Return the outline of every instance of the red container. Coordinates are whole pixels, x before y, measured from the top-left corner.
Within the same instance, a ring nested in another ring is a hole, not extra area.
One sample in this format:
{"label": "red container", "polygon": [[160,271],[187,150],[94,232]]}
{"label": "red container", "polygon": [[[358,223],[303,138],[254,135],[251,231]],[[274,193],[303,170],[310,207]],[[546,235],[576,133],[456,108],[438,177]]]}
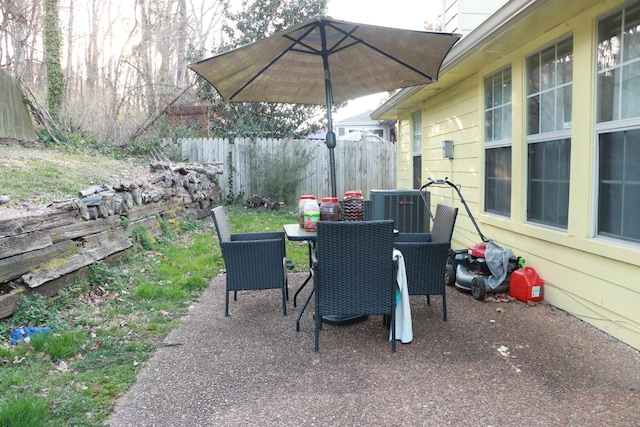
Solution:
{"label": "red container", "polygon": [[543,283],[541,279],[534,268],[529,266],[523,268],[512,272],[511,275],[509,287],[509,295],[523,302],[531,301],[535,302],[543,300]]}

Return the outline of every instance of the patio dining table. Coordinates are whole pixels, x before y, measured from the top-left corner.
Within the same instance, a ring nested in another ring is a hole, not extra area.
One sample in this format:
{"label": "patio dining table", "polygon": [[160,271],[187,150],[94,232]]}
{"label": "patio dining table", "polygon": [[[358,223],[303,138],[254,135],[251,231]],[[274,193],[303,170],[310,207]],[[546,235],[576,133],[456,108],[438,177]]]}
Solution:
{"label": "patio dining table", "polygon": [[[396,298],[396,339],[401,340],[402,343],[408,343],[413,340],[412,325],[406,276],[403,256],[399,250],[394,249],[393,254],[394,259],[398,259],[398,270],[396,280],[399,291]],[[310,271],[308,276],[294,295],[294,306],[296,306],[296,300],[297,296],[300,292],[312,278],[311,267],[312,269],[312,254],[317,242],[317,233],[308,231],[296,224],[284,224],[283,226],[287,239],[291,241],[305,241],[308,243],[309,263]],[[333,315],[323,317],[324,322],[336,325],[343,325],[367,317],[365,316],[347,316]],[[312,289],[300,310],[296,319],[296,331],[300,330],[300,320],[314,293],[314,289]],[[398,234],[397,230],[394,230],[394,235]]]}
{"label": "patio dining table", "polygon": [[[306,241],[308,245],[309,269],[310,267],[309,274],[303,283],[294,294],[294,307],[298,304],[296,303],[298,295],[312,278],[311,270],[312,264],[312,254],[317,242],[317,233],[307,231],[297,223],[294,224],[284,224],[283,226],[287,240],[301,242]],[[296,319],[296,331],[299,331],[299,326],[301,317],[310,301],[314,291],[312,290],[300,311]]]}

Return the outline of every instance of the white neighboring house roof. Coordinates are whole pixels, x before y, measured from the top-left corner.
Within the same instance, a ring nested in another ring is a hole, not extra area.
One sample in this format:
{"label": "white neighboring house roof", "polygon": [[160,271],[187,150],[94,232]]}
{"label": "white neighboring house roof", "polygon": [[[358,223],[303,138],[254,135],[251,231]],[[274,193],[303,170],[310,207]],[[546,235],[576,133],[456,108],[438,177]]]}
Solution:
{"label": "white neighboring house roof", "polygon": [[325,140],[326,138],[327,131],[325,130],[322,130],[315,132],[308,135],[307,138],[307,139],[318,140]]}
{"label": "white neighboring house roof", "polygon": [[379,126],[379,121],[370,119],[370,114],[375,110],[371,109],[367,110],[355,115],[335,122],[334,126],[336,127],[343,126],[347,127],[362,126]]}
{"label": "white neighboring house roof", "polygon": [[370,142],[377,142],[386,143],[386,140],[373,133],[364,130],[362,131],[353,131],[339,137],[338,138],[339,141],[349,141]]}

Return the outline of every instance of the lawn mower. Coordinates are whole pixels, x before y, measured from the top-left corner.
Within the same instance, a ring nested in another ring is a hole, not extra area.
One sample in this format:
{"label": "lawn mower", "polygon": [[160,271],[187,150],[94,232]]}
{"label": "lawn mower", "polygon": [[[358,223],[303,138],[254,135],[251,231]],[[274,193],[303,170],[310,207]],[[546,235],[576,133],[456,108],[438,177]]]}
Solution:
{"label": "lawn mower", "polygon": [[432,220],[434,218],[425,195],[425,190],[432,185],[447,185],[455,189],[463,205],[481,240],[482,241],[465,249],[450,249],[445,275],[445,283],[471,293],[476,300],[484,300],[486,293],[503,293],[508,291],[512,272],[522,267],[524,259],[520,257],[516,257],[511,250],[502,248],[484,236],[460,191],[459,187],[450,182],[448,178],[435,180],[429,178],[428,182],[420,188],[421,197],[426,206]]}

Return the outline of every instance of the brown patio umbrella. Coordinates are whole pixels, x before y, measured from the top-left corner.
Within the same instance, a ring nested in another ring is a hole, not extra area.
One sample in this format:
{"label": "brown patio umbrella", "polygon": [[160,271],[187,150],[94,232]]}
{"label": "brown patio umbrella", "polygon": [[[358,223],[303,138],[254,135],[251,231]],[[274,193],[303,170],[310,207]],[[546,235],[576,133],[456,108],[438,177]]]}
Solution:
{"label": "brown patio umbrella", "polygon": [[371,94],[401,88],[431,83],[437,81],[439,69],[446,55],[459,38],[459,34],[407,30],[368,25],[336,20],[323,16],[319,16],[255,42],[189,65],[191,69],[210,82],[227,102],[244,102],[248,101],[327,105],[328,130],[326,144],[330,151],[331,195],[336,196],[334,147],[336,143],[335,135],[332,131],[331,109],[333,104]]}

